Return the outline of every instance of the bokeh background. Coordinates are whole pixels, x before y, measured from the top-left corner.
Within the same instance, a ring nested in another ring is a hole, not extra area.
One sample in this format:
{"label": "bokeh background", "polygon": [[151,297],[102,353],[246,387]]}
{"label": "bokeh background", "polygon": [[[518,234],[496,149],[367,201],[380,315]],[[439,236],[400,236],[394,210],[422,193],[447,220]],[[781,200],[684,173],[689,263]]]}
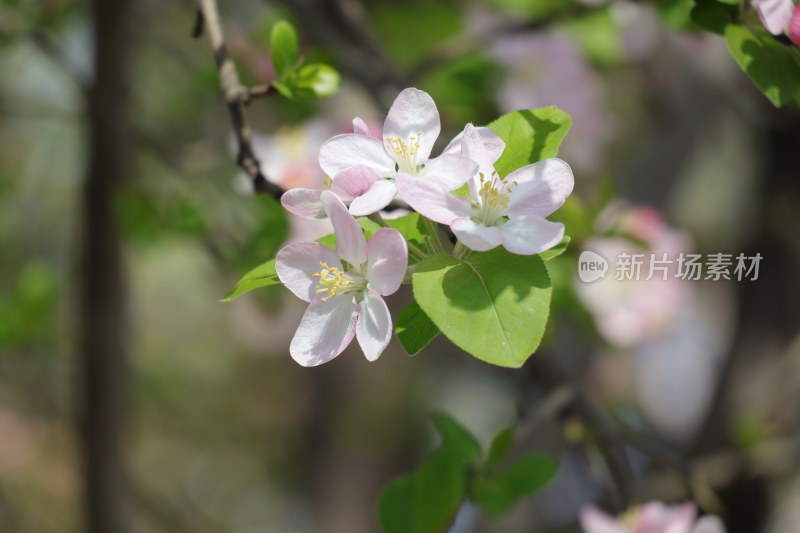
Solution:
{"label": "bokeh background", "polygon": [[[24,533],[89,531],[86,508],[103,504],[131,532],[377,532],[376,505],[381,490],[391,478],[411,470],[436,443],[426,414],[446,410],[484,441],[507,424],[519,423],[527,448],[548,451],[562,463],[554,484],[493,521],[467,505],[453,531],[505,533],[575,531],[580,506],[592,502],[620,512],[619,481],[599,451],[597,429],[570,397],[585,397],[611,429],[609,437],[630,460],[630,501],[694,499],[706,511],[723,516],[731,533],[800,532],[800,123],[796,106],[775,110],[730,59],[722,38],[697,30],[688,19],[691,0],[628,1],[518,0],[467,1],[305,0],[222,2],[220,7],[230,53],[247,84],[273,81],[268,45],[270,25],[285,17],[297,26],[306,56],[332,63],[344,76],[340,92],[327,99],[299,102],[272,95],[248,106],[257,152],[269,177],[285,187],[320,186],[325,178],[315,161],[320,144],[361,116],[378,134],[388,106],[401,88],[414,85],[431,93],[444,122],[440,148],[468,122],[484,124],[513,109],[557,105],[572,115],[573,125],[560,154],[576,173],[575,195],[559,213],[573,239],[568,253],[552,263],[555,292],[551,323],[542,348],[520,372],[495,368],[470,358],[441,337],[412,359],[394,341],[378,362],[368,363],[354,347],[323,368],[303,369],[290,359],[287,346],[305,306],[280,287],[268,287],[226,304],[218,302],[243,273],[272,256],[286,241],[320,237],[330,228],[287,217],[274,199],[253,195],[239,169],[213,58],[206,38],[192,39],[196,4],[147,0],[87,3],[64,0],[4,0],[0,10],[0,531]],[[627,246],[669,251],[763,254],[759,280],[625,285],[599,294],[575,281],[576,256],[582,248],[611,251]],[[98,64],[111,69],[118,60],[127,74],[97,89]],[[94,30],[92,15],[113,22],[118,9],[127,31]],[[91,214],[100,182],[115,183],[102,213]],[[85,490],[91,467],[104,465],[99,494]],[[406,287],[389,304],[396,311],[411,300]],[[99,346],[110,352],[101,361],[86,354]],[[111,122],[125,131],[97,138]],[[81,305],[95,287],[101,303]]]}

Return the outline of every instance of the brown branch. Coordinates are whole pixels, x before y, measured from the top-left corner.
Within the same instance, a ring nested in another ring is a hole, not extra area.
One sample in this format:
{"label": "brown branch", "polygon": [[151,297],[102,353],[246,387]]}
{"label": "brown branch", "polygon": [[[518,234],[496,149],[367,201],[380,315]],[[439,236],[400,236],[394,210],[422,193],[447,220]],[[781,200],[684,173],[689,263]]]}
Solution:
{"label": "brown branch", "polygon": [[273,93],[267,89],[250,90],[243,86],[239,79],[235,64],[229,56],[225,42],[217,5],[215,0],[198,0],[199,15],[192,35],[201,33],[204,26],[209,37],[218,70],[222,92],[227,106],[238,146],[237,164],[249,175],[255,192],[267,194],[279,199],[285,190],[269,181],[262,171],[260,164],[252,148],[251,133],[246,112],[246,106],[253,98]]}

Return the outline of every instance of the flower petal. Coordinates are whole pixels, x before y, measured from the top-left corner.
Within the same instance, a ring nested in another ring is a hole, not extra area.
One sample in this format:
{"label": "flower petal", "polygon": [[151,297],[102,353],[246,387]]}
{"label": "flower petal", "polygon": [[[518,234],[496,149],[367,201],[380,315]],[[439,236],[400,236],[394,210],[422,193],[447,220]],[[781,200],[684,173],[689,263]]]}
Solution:
{"label": "flower petal", "polygon": [[366,216],[378,212],[391,203],[396,195],[396,187],[394,183],[390,181],[378,178],[366,192],[353,200],[349,207],[351,214],[355,216]]}
{"label": "flower petal", "polygon": [[400,197],[419,213],[430,219],[443,224],[449,224],[456,218],[468,216],[470,212],[470,204],[466,198],[456,196],[442,189],[439,185],[422,177],[414,177],[399,173],[396,182],[397,190]]}
{"label": "flower petal", "polygon": [[369,128],[365,121],[359,117],[355,117],[352,122],[353,128],[354,133],[359,135],[370,136]]}
{"label": "flower petal", "polygon": [[367,276],[369,286],[382,295],[387,296],[396,292],[399,288],[405,275],[408,263],[408,254],[406,241],[397,230],[390,228],[383,228],[374,234],[367,244],[368,265]]}
{"label": "flower petal", "polygon": [[450,191],[458,188],[468,181],[467,180],[477,173],[478,167],[474,161],[461,155],[447,154],[428,161],[420,175],[424,178],[437,183],[446,190]]}
{"label": "flower petal", "polygon": [[343,170],[334,176],[331,185],[331,191],[337,195],[343,202],[350,202],[368,191],[374,182],[380,179],[375,172],[368,168],[363,166],[356,166]]}
{"label": "flower petal", "polygon": [[439,114],[434,102],[428,93],[414,88],[409,88],[402,91],[396,98],[389,111],[384,124],[383,135],[387,153],[395,153],[388,139],[400,139],[408,144],[410,136],[414,136],[418,146],[415,156],[416,165],[424,163],[428,158],[441,129]]}
{"label": "flower petal", "polygon": [[792,12],[794,8],[792,0],[753,0],[753,4],[763,25],[768,31],[774,35],[779,35],[785,32],[789,26],[792,19]]}
{"label": "flower petal", "polygon": [[592,506],[587,506],[582,509],[580,517],[581,526],[585,533],[626,533],[627,529],[622,526],[613,518]]}
{"label": "flower petal", "polygon": [[325,219],[327,216],[323,208],[320,199],[323,189],[317,189],[293,188],[287,191],[282,195],[280,200],[283,207],[292,214],[305,218],[314,219]]}
{"label": "flower petal", "polygon": [[725,533],[726,531],[722,521],[717,517],[708,515],[700,518],[695,525],[691,533]]}
{"label": "flower petal", "polygon": [[510,188],[507,214],[512,217],[522,215],[535,215],[546,217],[560,207],[572,191],[574,186],[574,177],[568,164],[558,158],[550,158],[518,169],[508,175],[506,181]]}
{"label": "flower petal", "polygon": [[531,255],[540,253],[551,248],[560,242],[564,235],[564,224],[552,222],[535,215],[525,215],[518,217],[512,218],[504,224],[498,227],[503,236],[503,245],[508,251],[520,255]]}
{"label": "flower petal", "polygon": [[280,250],[276,257],[276,272],[282,283],[298,297],[309,302],[314,299],[317,279],[312,276],[321,270],[320,262],[323,262],[341,269],[342,266],[335,251],[328,247],[316,242],[298,242],[287,246]]}
{"label": "flower petal", "polygon": [[[491,163],[496,162],[502,154],[505,148],[505,144],[503,140],[489,128],[485,127],[477,127],[476,129],[482,140],[485,148],[492,158]],[[447,146],[441,154],[462,154],[462,144],[464,132],[462,130]]]}
{"label": "flower petal", "polygon": [[795,45],[795,46],[800,47],[800,4],[795,6],[790,23],[788,29],[788,35],[790,39]]}
{"label": "flower petal", "polygon": [[334,176],[347,168],[360,165],[371,169],[382,177],[395,175],[395,163],[386,152],[380,140],[359,134],[342,134],[327,140],[320,149],[319,158],[320,166],[328,176]]}
{"label": "flower petal", "polygon": [[366,260],[366,240],[361,228],[339,198],[330,191],[324,191],[321,197],[322,204],[333,225],[337,241],[337,253],[341,259],[356,267],[360,267]]}
{"label": "flower petal", "polygon": [[450,226],[453,232],[462,243],[471,249],[477,251],[486,251],[494,248],[503,242],[503,237],[498,227],[489,227],[476,223],[472,219],[466,217],[453,220]]}
{"label": "flower petal", "polygon": [[357,307],[353,294],[345,294],[339,296],[328,298],[323,302],[319,297],[311,303],[304,314],[300,324],[290,344],[290,353],[293,359],[301,365],[307,367],[317,366],[329,361],[341,353],[347,345],[351,342],[354,335],[357,318]]}
{"label": "flower petal", "polygon": [[377,360],[390,341],[392,333],[392,323],[389,311],[382,297],[375,290],[369,289],[364,293],[364,298],[358,305],[358,318],[356,328],[356,334],[358,342],[368,360],[373,361]]}
{"label": "flower petal", "polygon": [[471,124],[467,124],[463,133],[463,139],[461,145],[461,154],[475,162],[477,164],[479,172],[485,175],[488,180],[495,172],[493,165],[497,159],[492,152],[486,149],[484,142],[478,130]]}

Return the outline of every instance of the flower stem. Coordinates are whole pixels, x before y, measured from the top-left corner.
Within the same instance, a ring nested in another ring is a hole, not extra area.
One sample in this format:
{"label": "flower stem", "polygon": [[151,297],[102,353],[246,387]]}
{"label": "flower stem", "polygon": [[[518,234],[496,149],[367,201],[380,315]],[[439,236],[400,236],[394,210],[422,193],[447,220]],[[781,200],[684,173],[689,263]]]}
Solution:
{"label": "flower stem", "polygon": [[458,259],[462,259],[469,253],[469,249],[463,245],[461,241],[457,241],[454,247],[453,252],[453,256]]}
{"label": "flower stem", "polygon": [[444,248],[438,234],[438,226],[434,222],[429,219],[422,217],[425,223],[426,228],[432,239],[436,252],[440,253],[444,253]]}

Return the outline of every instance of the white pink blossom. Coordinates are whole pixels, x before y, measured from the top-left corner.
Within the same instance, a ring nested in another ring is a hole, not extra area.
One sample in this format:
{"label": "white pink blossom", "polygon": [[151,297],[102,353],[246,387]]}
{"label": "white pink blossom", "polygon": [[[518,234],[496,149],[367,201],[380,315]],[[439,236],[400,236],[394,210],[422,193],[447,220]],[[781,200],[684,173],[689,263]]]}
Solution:
{"label": "white pink blossom", "polygon": [[460,143],[461,153],[478,164],[479,172],[468,181],[469,198],[454,195],[436,183],[422,180],[398,182],[398,191],[413,208],[423,215],[437,222],[449,225],[459,240],[472,250],[485,251],[501,245],[513,253],[524,255],[536,254],[553,247],[564,237],[564,224],[551,222],[545,218],[561,206],[573,189],[574,181],[570,167],[559,159],[551,158],[517,169],[504,178],[500,178],[493,166],[504,149],[503,140],[487,131],[481,132],[470,123],[465,129]]}
{"label": "white pink blossom", "polygon": [[697,519],[697,508],[691,503],[669,506],[659,502],[651,502],[616,519],[594,507],[590,506],[584,508],[581,514],[580,520],[584,533],[725,533],[725,529],[719,518],[712,516],[707,516]]}
{"label": "white pink blossom", "polygon": [[383,298],[397,291],[405,275],[408,262],[407,245],[400,233],[390,228],[382,228],[367,242],[360,227],[339,198],[331,191],[323,191],[320,199],[323,209],[332,222],[337,238],[336,251],[317,242],[296,243],[283,248],[276,257],[276,269],[280,280],[298,297],[310,303],[290,344],[290,355],[302,366],[316,366],[329,361],[341,353],[355,336],[368,360],[373,361],[379,357],[388,344],[392,333],[391,317]]}

